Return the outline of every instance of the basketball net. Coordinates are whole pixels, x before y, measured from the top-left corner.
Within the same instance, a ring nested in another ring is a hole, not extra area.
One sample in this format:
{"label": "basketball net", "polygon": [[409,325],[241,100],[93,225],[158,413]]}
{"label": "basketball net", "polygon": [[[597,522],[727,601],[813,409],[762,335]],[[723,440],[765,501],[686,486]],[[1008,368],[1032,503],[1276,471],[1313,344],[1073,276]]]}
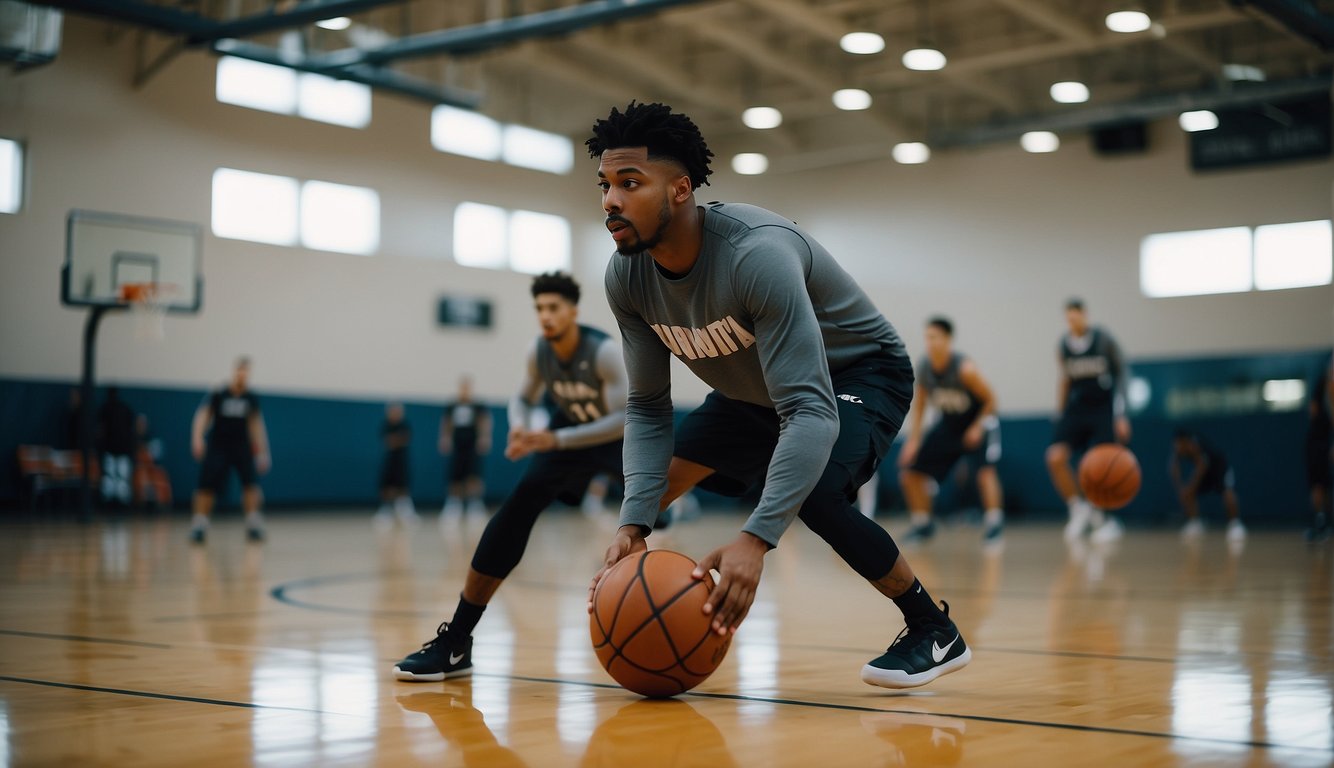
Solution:
{"label": "basketball net", "polygon": [[169,284],[147,282],[145,283],[128,283],[121,286],[121,298],[128,306],[135,324],[135,339],[142,341],[162,341],[165,337],[165,318],[171,300],[177,292],[175,286]]}

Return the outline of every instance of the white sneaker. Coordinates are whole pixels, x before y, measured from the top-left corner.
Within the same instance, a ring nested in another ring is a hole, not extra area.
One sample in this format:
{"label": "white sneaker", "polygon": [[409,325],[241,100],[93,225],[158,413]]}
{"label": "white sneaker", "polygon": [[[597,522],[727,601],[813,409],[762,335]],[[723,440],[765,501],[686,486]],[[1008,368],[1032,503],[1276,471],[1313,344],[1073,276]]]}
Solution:
{"label": "white sneaker", "polygon": [[1115,517],[1107,517],[1105,521],[1090,534],[1090,541],[1097,543],[1107,543],[1119,540],[1123,534],[1123,529],[1121,525]]}
{"label": "white sneaker", "polygon": [[1237,542],[1244,541],[1248,533],[1240,520],[1233,520],[1228,524],[1226,534],[1226,539],[1231,542]]}
{"label": "white sneaker", "polygon": [[1182,540],[1194,540],[1200,538],[1205,530],[1202,521],[1197,517],[1186,522],[1182,528],[1180,533]]}
{"label": "white sneaker", "polygon": [[1082,537],[1088,527],[1092,513],[1092,509],[1088,502],[1081,499],[1072,503],[1069,507],[1069,521],[1065,527],[1064,534],[1066,541],[1074,541]]}

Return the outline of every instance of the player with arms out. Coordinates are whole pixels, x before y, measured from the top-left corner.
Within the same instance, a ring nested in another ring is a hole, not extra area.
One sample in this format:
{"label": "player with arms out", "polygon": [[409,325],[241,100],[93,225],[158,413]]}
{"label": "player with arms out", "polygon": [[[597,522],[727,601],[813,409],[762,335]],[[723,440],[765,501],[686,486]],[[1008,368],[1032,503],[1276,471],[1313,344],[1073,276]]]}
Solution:
{"label": "player with arms out", "polygon": [[242,501],[248,540],[258,542],[264,539],[264,529],[260,506],[263,496],[257,479],[271,468],[268,438],[258,399],[247,387],[251,360],[242,356],[235,363],[231,382],[205,398],[194,415],[192,426],[192,454],[201,464],[198,486],[193,502],[194,513],[190,538],[193,543],[202,544],[206,539],[211,514],[217,495],[223,491],[230,471],[236,471],[242,487]]}
{"label": "player with arms out", "polygon": [[[694,577],[704,579],[713,568],[722,575],[704,609],[717,633],[734,632],[750,610],[766,556],[798,516],[854,569],[900,608],[908,625],[886,652],[862,668],[863,681],[896,689],[921,685],[967,664],[972,655],[956,627],[920,584],[888,533],[859,512],[852,502],[893,441],[910,406],[913,382],[911,363],[896,331],[827,251],[790,221],[748,204],[696,204],[694,191],[707,181],[712,154],[692,120],[662,104],[633,104],[596,123],[586,146],[598,163],[603,209],[617,252],[606,269],[606,294],[621,329],[630,384],[625,441],[626,495],[617,532],[590,589],[589,609],[598,580],[620,559],[642,550],[660,509],[693,486],[737,496],[763,482],[759,504],[734,540],[701,558]],[[670,359],[674,356],[714,389],[674,435]]]}
{"label": "player with arms out", "polygon": [[[577,504],[593,476],[600,473],[621,474],[627,378],[620,347],[603,331],[577,323],[580,287],[568,274],[552,273],[535,277],[531,290],[542,333],[528,353],[524,379],[509,408],[509,432],[505,456],[514,462],[532,454],[533,458],[516,488],[488,523],[476,549],[453,619],[438,626],[436,636],[393,667],[396,679],[417,682],[436,681],[472,673],[472,633],[492,597],[522,557],[537,516],[559,497]],[[530,412],[540,406],[544,389],[558,407],[547,429],[529,430]]]}
{"label": "player with arms out", "polygon": [[1080,494],[1071,465],[1072,456],[1098,444],[1116,442],[1127,444],[1131,436],[1131,425],[1125,413],[1125,383],[1128,376],[1119,345],[1104,328],[1090,325],[1083,300],[1073,298],[1066,302],[1065,312],[1069,332],[1061,337],[1059,349],[1059,415],[1052,443],[1046,451],[1046,460],[1053,485],[1067,505],[1069,519],[1064,533],[1069,542],[1078,539],[1092,526],[1092,540],[1106,542],[1120,538],[1122,528],[1116,519],[1095,508]]}
{"label": "player with arms out", "polygon": [[[937,316],[928,321],[925,333],[926,356],[918,365],[910,434],[900,454],[901,482],[911,515],[911,526],[905,537],[905,544],[929,540],[934,534],[928,478],[941,483],[960,459],[965,459],[975,475],[984,510],[983,542],[989,544],[999,542],[1003,533],[1002,491],[996,467],[1002,453],[995,397],[988,383],[971,359],[953,350],[953,324],[946,318]],[[935,424],[923,436],[923,424],[928,409],[936,413]]]}

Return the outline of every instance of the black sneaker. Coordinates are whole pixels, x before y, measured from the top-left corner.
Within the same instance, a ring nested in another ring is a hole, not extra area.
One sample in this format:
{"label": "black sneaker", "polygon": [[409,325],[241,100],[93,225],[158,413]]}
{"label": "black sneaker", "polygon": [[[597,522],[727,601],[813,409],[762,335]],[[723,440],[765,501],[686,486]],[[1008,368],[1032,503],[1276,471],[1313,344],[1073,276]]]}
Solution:
{"label": "black sneaker", "polygon": [[971,660],[972,655],[954,622],[948,619],[948,604],[943,602],[947,624],[925,623],[911,624],[904,629],[885,653],[864,666],[861,675],[862,682],[882,687],[900,689],[921,686],[967,665]]}
{"label": "black sneaker", "polygon": [[396,680],[418,682],[434,682],[456,677],[471,675],[472,671],[471,650],[472,640],[470,636],[457,641],[449,637],[448,623],[444,622],[438,627],[436,637],[422,645],[421,650],[407,656],[396,664],[393,671]]}
{"label": "black sneaker", "polygon": [[206,529],[202,527],[197,527],[192,529],[189,535],[189,541],[193,544],[201,544],[205,543],[206,535]]}

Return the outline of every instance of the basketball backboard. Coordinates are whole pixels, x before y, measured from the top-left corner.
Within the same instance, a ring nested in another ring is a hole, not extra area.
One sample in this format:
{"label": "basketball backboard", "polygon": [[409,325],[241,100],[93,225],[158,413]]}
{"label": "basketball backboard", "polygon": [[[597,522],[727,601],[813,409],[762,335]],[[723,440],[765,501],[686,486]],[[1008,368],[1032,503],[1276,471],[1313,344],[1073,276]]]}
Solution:
{"label": "basketball backboard", "polygon": [[149,283],[158,285],[168,312],[197,313],[202,305],[201,228],[193,223],[72,209],[68,217],[66,258],[62,275],[62,302],[68,306],[128,307],[126,286]]}

